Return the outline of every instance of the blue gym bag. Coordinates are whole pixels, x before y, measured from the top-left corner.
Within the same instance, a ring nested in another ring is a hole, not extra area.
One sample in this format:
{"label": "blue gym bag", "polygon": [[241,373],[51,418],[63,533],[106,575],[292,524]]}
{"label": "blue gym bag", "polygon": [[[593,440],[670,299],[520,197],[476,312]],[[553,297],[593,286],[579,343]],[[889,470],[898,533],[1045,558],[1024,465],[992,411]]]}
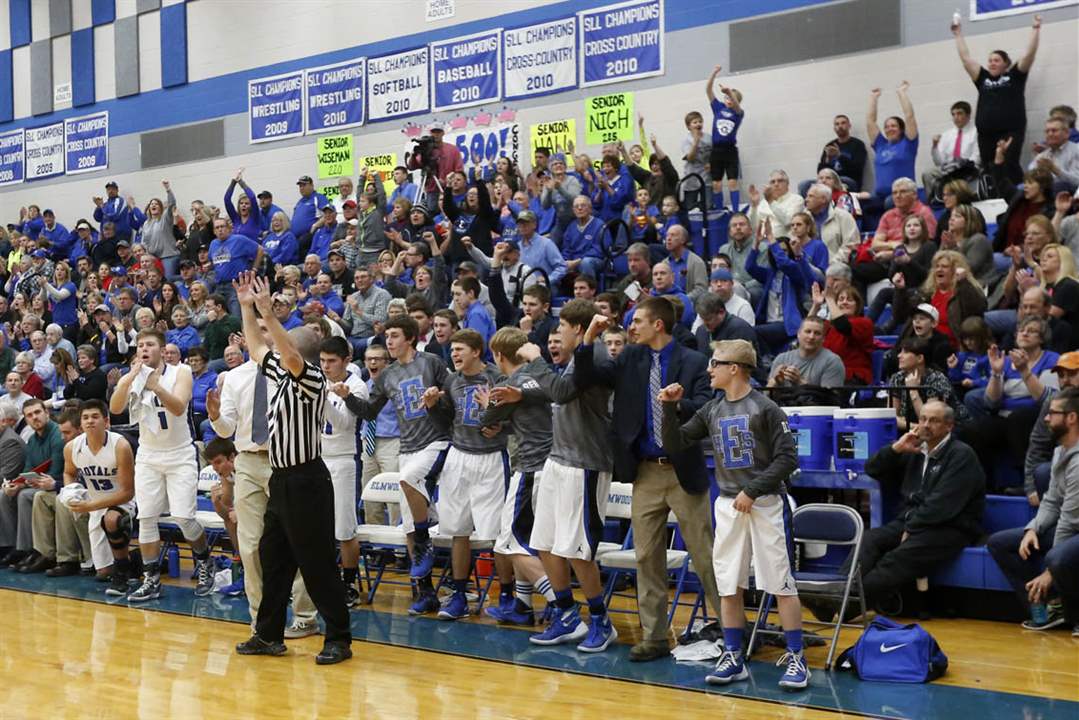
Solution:
{"label": "blue gym bag", "polygon": [[948,659],[932,636],[918,624],[902,625],[879,615],[871,623],[856,643],[841,653],[834,663],[834,669],[854,671],[861,680],[907,683],[925,683],[943,676],[947,669]]}

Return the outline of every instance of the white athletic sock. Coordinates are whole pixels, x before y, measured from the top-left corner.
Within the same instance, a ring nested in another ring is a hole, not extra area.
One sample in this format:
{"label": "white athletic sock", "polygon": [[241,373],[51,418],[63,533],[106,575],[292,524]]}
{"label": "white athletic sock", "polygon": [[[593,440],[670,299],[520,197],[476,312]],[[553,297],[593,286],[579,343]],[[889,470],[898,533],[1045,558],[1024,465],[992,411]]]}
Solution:
{"label": "white athletic sock", "polygon": [[533,605],[532,601],[533,587],[532,585],[526,582],[517,581],[515,584],[515,595],[518,602],[528,609],[532,609]]}
{"label": "white athletic sock", "polygon": [[538,579],[534,586],[535,591],[543,595],[548,603],[553,603],[555,599],[555,595],[547,576],[545,575]]}

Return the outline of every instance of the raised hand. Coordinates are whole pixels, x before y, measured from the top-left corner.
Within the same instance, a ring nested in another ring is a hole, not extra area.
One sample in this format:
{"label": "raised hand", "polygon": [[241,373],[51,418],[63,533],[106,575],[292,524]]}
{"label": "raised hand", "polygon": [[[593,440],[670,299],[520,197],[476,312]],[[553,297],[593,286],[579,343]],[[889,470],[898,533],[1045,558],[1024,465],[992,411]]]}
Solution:
{"label": "raised hand", "polygon": [[750,184],[748,191],[748,195],[752,206],[755,207],[759,204],[762,196],[755,184]]}
{"label": "raised hand", "polygon": [[678,383],[673,383],[662,388],[656,398],[662,402],[680,402],[684,394],[684,389],[682,385]]}
{"label": "raised hand", "polygon": [[902,290],[906,288],[905,276],[901,273],[896,273],[892,278],[892,284],[895,289]]}
{"label": "raised hand", "polygon": [[212,388],[207,391],[205,403],[207,414],[211,420],[216,420],[220,415],[220,409],[221,399],[220,392],[217,388]]}
{"label": "raised hand", "polygon": [[1058,214],[1063,215],[1070,211],[1073,200],[1073,196],[1067,191],[1057,193],[1054,202],[1055,209]]}
{"label": "raised hand", "polygon": [[612,325],[612,319],[602,314],[596,314],[593,317],[585,334],[585,343],[590,344]]}
{"label": "raised hand", "polygon": [[904,453],[913,453],[920,452],[922,444],[922,440],[919,435],[920,426],[915,424],[902,436],[893,444],[892,448],[897,452]]}
{"label": "raised hand", "polygon": [[242,306],[253,306],[255,302],[255,295],[253,282],[254,278],[254,273],[250,272],[242,272],[238,276],[232,283],[235,290],[238,300]]}
{"label": "raised hand", "polygon": [[910,81],[904,80],[898,85],[897,92],[901,93],[905,93],[909,90],[910,86]]}
{"label": "raised hand", "polygon": [[1003,372],[1005,361],[1004,355],[1000,348],[995,343],[989,347],[987,354],[990,367],[993,374],[999,374]]}
{"label": "raised hand", "polygon": [[954,369],[958,366],[959,362],[956,354],[952,353],[946,360],[947,367],[950,369]]}
{"label": "raised hand", "polygon": [[270,283],[268,279],[260,277],[251,272],[250,274],[254,276],[253,282],[254,302],[256,307],[264,317],[272,312],[272,299],[270,291]]}
{"label": "raised hand", "polygon": [[1041,29],[1042,21],[1042,15],[1038,14],[1034,16],[1032,23],[1032,29],[1036,31]]}
{"label": "raised hand", "polygon": [[234,182],[239,183],[242,181],[245,168],[241,167],[235,173],[233,179]]}
{"label": "raised hand", "polygon": [[813,305],[820,305],[824,304],[825,300],[824,292],[823,292],[819,283],[813,282],[811,289],[812,301]]}
{"label": "raised hand", "polygon": [[882,92],[881,88],[876,87],[871,89],[870,94],[872,98],[877,99],[881,96]]}
{"label": "raised hand", "polygon": [[1025,350],[1017,349],[1013,349],[1008,354],[1008,355],[1012,361],[1013,368],[1017,371],[1021,373],[1026,370],[1029,364],[1029,357]]}

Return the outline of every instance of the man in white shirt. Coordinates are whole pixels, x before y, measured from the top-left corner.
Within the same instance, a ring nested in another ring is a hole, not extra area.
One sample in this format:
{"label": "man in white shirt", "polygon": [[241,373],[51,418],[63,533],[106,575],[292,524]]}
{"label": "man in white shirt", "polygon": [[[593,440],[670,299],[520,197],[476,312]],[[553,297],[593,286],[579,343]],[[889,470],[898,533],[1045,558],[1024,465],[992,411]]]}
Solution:
{"label": "man in white shirt", "polygon": [[956,160],[970,160],[980,167],[981,160],[977,137],[977,130],[971,122],[971,105],[965,101],[957,101],[951,107],[952,127],[942,133],[933,136],[931,152],[934,167],[927,169],[922,176],[923,186],[930,197],[934,197],[934,187],[942,176],[941,167]]}
{"label": "man in white shirt", "polygon": [[755,232],[766,217],[770,217],[775,238],[789,236],[789,224],[794,215],[805,210],[803,197],[790,191],[789,176],[784,170],[775,170],[770,174],[768,185],[762,194],[753,184],[749,187],[750,209],[749,213],[750,229]]}
{"label": "man in white shirt", "polygon": [[1054,195],[1063,192],[1074,193],[1079,185],[1079,144],[1069,142],[1069,127],[1060,117],[1052,117],[1045,122],[1045,148],[1033,158],[1028,167],[1029,171],[1041,167],[1051,173],[1056,181],[1054,185]]}
{"label": "man in white shirt", "polygon": [[[232,437],[238,453],[234,462],[234,507],[237,524],[237,541],[244,568],[244,584],[253,628],[262,598],[262,570],[259,555],[259,542],[263,534],[264,518],[269,498],[269,482],[271,471],[268,452],[269,431],[266,410],[272,389],[254,361],[250,360],[227,372],[220,390],[211,389],[207,394],[206,409],[214,431],[220,437]],[[298,573],[293,588],[293,623],[285,632],[285,638],[293,639],[319,633],[315,607],[304,587],[302,579]],[[261,410],[261,421],[256,425],[256,406]],[[269,344],[271,340],[262,327],[265,341]]]}
{"label": "man in white shirt", "polygon": [[342,177],[337,181],[338,190],[338,194],[333,200],[333,204],[342,217],[344,214],[344,204],[350,200],[356,203],[356,196],[354,192],[354,188],[353,181],[347,177]]}
{"label": "man in white shirt", "polygon": [[709,291],[719,296],[723,301],[727,313],[740,318],[752,326],[756,324],[756,315],[750,303],[735,292],[735,285],[732,273],[728,270],[721,268],[711,273]]}

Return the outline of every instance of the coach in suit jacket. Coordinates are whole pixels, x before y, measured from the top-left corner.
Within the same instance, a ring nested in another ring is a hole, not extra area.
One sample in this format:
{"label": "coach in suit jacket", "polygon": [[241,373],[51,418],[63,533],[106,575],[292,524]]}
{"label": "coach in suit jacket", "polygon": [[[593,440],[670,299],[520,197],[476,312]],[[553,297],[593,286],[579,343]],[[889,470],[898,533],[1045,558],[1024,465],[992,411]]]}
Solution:
{"label": "coach in suit jacket", "polygon": [[661,414],[656,396],[661,387],[678,382],[685,389],[679,412],[684,422],[712,398],[705,356],[675,342],[671,333],[677,321],[672,303],[660,296],[643,300],[637,307],[631,324],[636,343],[627,346],[616,360],[596,363],[592,354],[592,344],[610,323],[610,319],[598,315],[587,330],[583,344],[575,350],[575,379],[581,387],[599,383],[614,388],[612,436],[615,481],[633,483],[632,518],[638,573],[638,591],[643,640],[631,649],[630,660],[645,661],[669,655],[671,635],[667,623],[668,602],[666,562],[667,514],[673,509],[709,602],[718,617],[719,603],[712,566],[713,535],[710,506],[710,481],[699,446],[683,452],[666,452],[661,445]]}

